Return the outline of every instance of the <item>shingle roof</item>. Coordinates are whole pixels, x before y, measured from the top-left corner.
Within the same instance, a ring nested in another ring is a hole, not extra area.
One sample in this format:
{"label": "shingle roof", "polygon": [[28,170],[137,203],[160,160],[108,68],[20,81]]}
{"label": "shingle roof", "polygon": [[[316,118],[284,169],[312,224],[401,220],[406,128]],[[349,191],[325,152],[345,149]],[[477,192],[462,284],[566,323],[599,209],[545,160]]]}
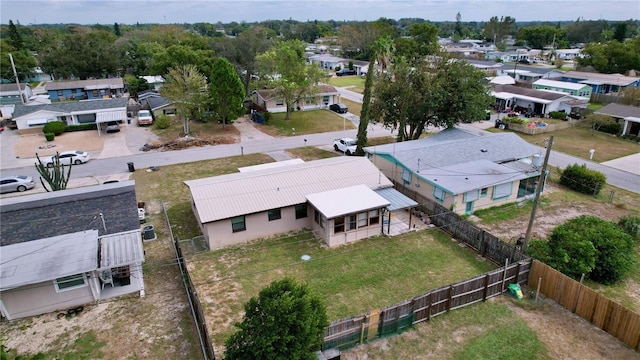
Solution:
{"label": "shingle roof", "polygon": [[45,111],[58,112],[64,114],[80,113],[94,110],[126,108],[127,104],[127,98],[116,98],[114,99],[103,99],[69,102],[62,102],[50,104],[34,105],[28,106],[17,104],[14,109],[13,116],[14,119],[39,111]]}
{"label": "shingle roof", "polygon": [[494,93],[503,92],[525,96],[535,98],[552,101],[560,99],[564,97],[568,97],[568,95],[566,94],[559,93],[540,90],[525,88],[517,86],[506,84],[508,85],[496,85],[493,89]]}
{"label": "shingle roof", "polygon": [[58,90],[83,88],[89,88],[93,89],[106,88],[113,89],[124,88],[124,83],[122,78],[109,78],[107,79],[96,79],[84,80],[62,81],[57,81],[47,82],[45,86],[46,91]]}
{"label": "shingle roof", "polygon": [[111,184],[85,187],[59,191],[15,197],[4,199],[0,205],[0,246],[8,245],[87,230],[98,230],[100,235],[110,234],[134,230],[139,230],[140,224],[138,218],[135,188],[133,180]]}
{"label": "shingle roof", "polygon": [[190,190],[200,222],[205,223],[233,217],[248,214],[305,203],[306,195],[358,185],[364,185],[372,189],[391,187],[392,183],[383,175],[377,167],[366,158],[341,156],[282,167],[265,169],[243,173],[237,173],[189,181],[184,181]]}
{"label": "shingle roof", "polygon": [[[0,84],[0,93],[7,92],[18,92],[18,84],[14,83],[7,83],[5,84]],[[20,89],[23,90],[29,85],[20,83]]]}
{"label": "shingle roof", "polygon": [[607,74],[586,72],[572,71],[568,71],[562,76],[564,77],[573,79],[594,81],[606,84],[625,86],[629,85],[635,82],[640,80],[640,78],[636,77],[631,77],[620,74]]}
{"label": "shingle roof", "polygon": [[600,114],[612,116],[617,118],[636,117],[640,118],[640,107],[611,103],[594,112],[597,114]]}

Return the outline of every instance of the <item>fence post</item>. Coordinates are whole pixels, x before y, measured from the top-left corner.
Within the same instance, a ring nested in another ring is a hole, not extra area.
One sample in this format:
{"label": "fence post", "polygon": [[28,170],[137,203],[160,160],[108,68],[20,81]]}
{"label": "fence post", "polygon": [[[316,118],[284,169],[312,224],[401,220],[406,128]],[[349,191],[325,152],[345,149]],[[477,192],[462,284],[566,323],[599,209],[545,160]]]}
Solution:
{"label": "fence post", "polygon": [[453,285],[450,285],[449,288],[448,294],[448,298],[446,310],[448,312],[450,311],[452,299],[453,289]]}
{"label": "fence post", "polygon": [[577,307],[581,293],[582,285],[583,287],[583,282],[585,275],[586,274],[582,273],[577,294],[576,299],[572,312],[575,313],[577,309]]}
{"label": "fence post", "polygon": [[501,293],[505,292],[504,291],[506,279],[507,268],[509,261],[509,260],[507,257],[505,260],[505,264],[504,268],[502,284]]}
{"label": "fence post", "polygon": [[519,280],[520,268],[521,265],[519,261],[516,268],[515,284],[519,284]]}
{"label": "fence post", "polygon": [[614,199],[615,192],[613,189],[610,194],[609,201],[609,203],[612,203]]}
{"label": "fence post", "polygon": [[542,277],[539,277],[539,282],[538,280],[536,295],[536,300],[535,298],[536,303],[538,302],[539,294],[541,285]]}
{"label": "fence post", "polygon": [[489,279],[490,277],[488,273],[485,277],[484,287],[483,294],[483,301],[486,301],[488,291]]}
{"label": "fence post", "polygon": [[485,234],[485,230],[481,230],[480,235],[480,243],[479,250],[483,257],[485,257],[486,253]]}
{"label": "fence post", "polygon": [[432,294],[434,293],[430,292],[428,296],[427,307],[427,320],[428,322],[431,318],[431,314],[432,298]]}

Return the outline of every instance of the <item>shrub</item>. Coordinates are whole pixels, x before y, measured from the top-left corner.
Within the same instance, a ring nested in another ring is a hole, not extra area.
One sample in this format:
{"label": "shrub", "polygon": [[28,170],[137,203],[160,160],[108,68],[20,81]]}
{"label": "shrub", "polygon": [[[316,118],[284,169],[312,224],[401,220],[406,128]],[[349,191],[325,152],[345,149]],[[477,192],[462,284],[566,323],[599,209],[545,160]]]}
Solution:
{"label": "shrub", "polygon": [[156,117],[156,119],[154,122],[155,127],[159,129],[166,129],[170,127],[171,123],[171,118],[168,116],[163,114]]}
{"label": "shrub", "polygon": [[526,250],[527,254],[536,259],[545,263],[550,263],[550,254],[551,250],[548,242],[543,240],[531,240]]}
{"label": "shrub", "polygon": [[613,121],[607,121],[597,120],[592,123],[592,129],[602,132],[616,135],[621,133],[622,129],[622,125]]}
{"label": "shrub", "polygon": [[640,240],[640,217],[636,216],[628,215],[620,218],[618,222],[618,226],[626,233],[628,234],[636,240]]}
{"label": "shrub", "polygon": [[48,133],[52,133],[56,135],[57,136],[61,135],[65,130],[65,125],[63,122],[59,121],[52,121],[54,122],[49,122],[43,127],[43,131],[45,134]]}
{"label": "shrub", "polygon": [[334,69],[336,72],[341,70],[341,67],[340,66],[336,66]]}
{"label": "shrub", "polygon": [[263,113],[262,111],[263,120],[264,118],[264,123],[267,123],[271,118],[271,113],[268,111],[264,111]]}
{"label": "shrub", "polygon": [[554,119],[566,120],[567,116],[566,112],[554,111],[553,111],[549,113],[549,116]]}
{"label": "shrub", "polygon": [[97,124],[93,123],[86,123],[88,124],[70,125],[66,126],[65,128],[65,132],[83,131],[90,130],[96,130],[97,128]]}
{"label": "shrub", "polygon": [[554,229],[549,239],[549,265],[571,277],[577,278],[584,273],[590,279],[607,284],[613,283],[623,278],[633,266],[633,239],[619,228],[615,223],[603,220],[594,216],[581,216],[568,221]]}
{"label": "shrub", "polygon": [[525,122],[524,120],[518,117],[511,117],[507,116],[502,119],[502,121],[510,123],[519,124],[524,124]]}
{"label": "shrub", "polygon": [[49,133],[45,133],[46,142],[47,141],[53,141],[55,137],[55,134],[50,132]]}
{"label": "shrub", "polygon": [[560,178],[560,183],[580,193],[598,195],[600,191],[606,182],[606,176],[602,173],[595,170],[588,169],[585,164],[581,165],[573,164],[564,169]]}

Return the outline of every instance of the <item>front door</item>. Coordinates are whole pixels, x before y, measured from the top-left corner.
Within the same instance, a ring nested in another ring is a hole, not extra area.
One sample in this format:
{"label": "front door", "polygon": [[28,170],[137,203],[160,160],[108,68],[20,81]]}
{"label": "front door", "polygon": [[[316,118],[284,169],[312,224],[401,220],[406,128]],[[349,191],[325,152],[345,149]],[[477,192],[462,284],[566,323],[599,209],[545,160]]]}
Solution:
{"label": "front door", "polygon": [[466,202],[465,213],[467,215],[471,214],[473,211],[473,201],[469,201],[471,202]]}

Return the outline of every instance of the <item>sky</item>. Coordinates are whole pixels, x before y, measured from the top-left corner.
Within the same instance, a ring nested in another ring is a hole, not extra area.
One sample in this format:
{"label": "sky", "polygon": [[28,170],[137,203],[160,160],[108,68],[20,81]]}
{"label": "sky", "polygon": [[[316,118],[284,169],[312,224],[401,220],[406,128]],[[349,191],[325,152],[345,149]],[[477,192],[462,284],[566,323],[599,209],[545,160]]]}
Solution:
{"label": "sky", "polygon": [[510,16],[519,21],[574,21],[579,18],[586,20],[624,20],[640,18],[640,1],[634,0],[447,0],[302,0],[295,1],[285,0],[186,0],[182,1],[166,0],[0,0],[0,23],[5,24],[10,20],[23,25],[36,24],[74,23],[81,24],[114,24],[157,23],[164,24],[205,22],[209,23],[250,22],[291,19],[300,21],[317,20],[347,20],[372,21],[382,17],[397,20],[404,18],[421,18],[432,21],[455,21],[458,11],[462,21],[487,21],[493,16]]}

